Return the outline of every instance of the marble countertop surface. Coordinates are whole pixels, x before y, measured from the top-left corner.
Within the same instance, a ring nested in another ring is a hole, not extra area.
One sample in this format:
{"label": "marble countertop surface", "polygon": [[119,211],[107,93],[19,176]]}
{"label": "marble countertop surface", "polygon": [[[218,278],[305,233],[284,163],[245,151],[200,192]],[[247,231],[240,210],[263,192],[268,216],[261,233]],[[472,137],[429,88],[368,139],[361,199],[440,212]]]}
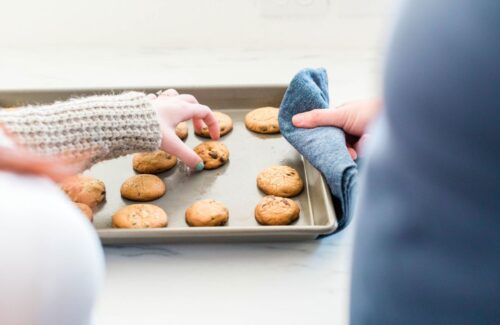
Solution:
{"label": "marble countertop surface", "polygon": [[[105,247],[107,270],[105,285],[98,301],[95,316],[97,324],[295,324],[347,324],[353,224],[341,233],[320,240],[301,242],[277,243],[178,244],[147,246]],[[295,51],[217,50],[167,50],[157,49],[121,50],[99,49],[87,50],[53,48],[49,49],[4,49],[0,51],[0,97],[2,91],[30,89],[160,87],[248,85],[285,85],[301,67],[326,67],[329,72],[332,104],[376,96],[379,92],[380,59],[377,53],[349,50],[315,51],[310,49]]]}

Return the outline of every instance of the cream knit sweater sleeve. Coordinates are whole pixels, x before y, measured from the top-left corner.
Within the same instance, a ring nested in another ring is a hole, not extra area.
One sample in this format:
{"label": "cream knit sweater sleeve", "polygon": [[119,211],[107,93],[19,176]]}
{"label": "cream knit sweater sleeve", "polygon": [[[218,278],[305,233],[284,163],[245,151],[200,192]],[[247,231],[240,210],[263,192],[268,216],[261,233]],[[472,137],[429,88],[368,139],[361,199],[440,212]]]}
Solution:
{"label": "cream knit sweater sleeve", "polygon": [[18,144],[45,156],[67,155],[71,157],[84,153],[90,153],[92,164],[101,161],[140,151],[150,151],[158,149],[161,141],[161,135],[159,123],[155,111],[143,92],[128,92],[117,95],[96,96],[72,99],[64,102],[57,102],[51,105],[29,106],[11,110],[0,110],[0,121],[13,135]]}

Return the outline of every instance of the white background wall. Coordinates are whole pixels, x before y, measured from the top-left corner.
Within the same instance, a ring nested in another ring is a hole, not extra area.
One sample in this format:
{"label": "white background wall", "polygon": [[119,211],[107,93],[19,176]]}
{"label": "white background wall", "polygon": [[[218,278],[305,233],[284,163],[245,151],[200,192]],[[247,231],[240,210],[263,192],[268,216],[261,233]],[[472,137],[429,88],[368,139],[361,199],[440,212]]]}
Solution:
{"label": "white background wall", "polygon": [[0,0],[0,47],[14,48],[35,47],[68,47],[159,48],[237,48],[260,49],[333,49],[337,48],[376,49],[382,42],[385,29],[392,16],[391,11],[393,0],[184,0],[11,0]]}

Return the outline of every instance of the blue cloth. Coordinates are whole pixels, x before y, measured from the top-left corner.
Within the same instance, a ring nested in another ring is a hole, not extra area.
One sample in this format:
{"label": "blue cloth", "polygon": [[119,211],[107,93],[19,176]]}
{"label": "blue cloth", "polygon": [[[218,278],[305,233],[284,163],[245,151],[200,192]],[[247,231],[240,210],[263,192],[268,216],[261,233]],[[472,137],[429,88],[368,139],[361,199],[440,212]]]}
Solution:
{"label": "blue cloth", "polygon": [[350,320],[353,325],[368,324],[455,324],[500,324],[500,37],[500,1],[482,0],[424,0],[407,2],[388,50],[384,79],[384,113],[373,134],[359,182],[359,203],[355,217],[356,229],[353,265]]}
{"label": "blue cloth", "polygon": [[280,129],[283,136],[317,169],[323,174],[331,190],[338,221],[338,231],[346,227],[351,219],[353,202],[356,191],[357,168],[355,163],[351,158],[347,150],[344,133],[339,128],[327,126],[308,129],[294,127],[292,123],[292,117],[296,114],[319,108],[329,108],[328,79],[325,69],[303,69],[292,80],[285,94],[280,107],[279,118]]}

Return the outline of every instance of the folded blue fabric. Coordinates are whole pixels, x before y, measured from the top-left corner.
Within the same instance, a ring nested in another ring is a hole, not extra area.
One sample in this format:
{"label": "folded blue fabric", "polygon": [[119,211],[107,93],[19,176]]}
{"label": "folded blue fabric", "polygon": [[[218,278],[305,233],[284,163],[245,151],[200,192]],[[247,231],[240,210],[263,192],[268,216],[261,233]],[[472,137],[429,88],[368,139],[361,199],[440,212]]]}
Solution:
{"label": "folded blue fabric", "polygon": [[338,221],[337,232],[346,227],[351,219],[354,196],[356,192],[357,166],[347,151],[344,132],[339,128],[327,126],[309,129],[297,128],[292,124],[292,117],[296,114],[319,108],[329,108],[328,79],[326,69],[303,69],[292,80],[286,92],[280,107],[279,122],[281,133],[311,164],[323,174],[330,188],[333,198],[334,206]]}

